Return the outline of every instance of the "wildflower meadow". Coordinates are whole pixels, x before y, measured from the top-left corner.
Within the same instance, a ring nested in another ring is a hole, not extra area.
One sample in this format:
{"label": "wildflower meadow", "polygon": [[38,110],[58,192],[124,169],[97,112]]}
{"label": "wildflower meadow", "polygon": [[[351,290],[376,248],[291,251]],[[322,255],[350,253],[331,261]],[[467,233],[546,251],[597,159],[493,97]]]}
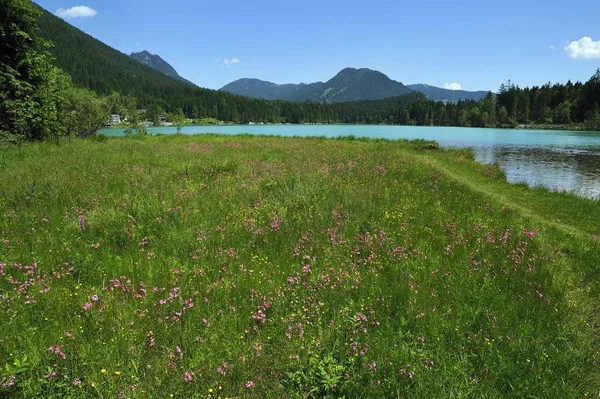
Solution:
{"label": "wildflower meadow", "polygon": [[600,391],[598,308],[600,269],[600,208],[597,201],[507,183],[498,166],[477,164],[468,150],[442,150],[432,143],[403,141],[206,135],[191,137],[177,135],[30,144],[2,149],[0,164],[0,398],[442,398],[525,398],[597,398]]}

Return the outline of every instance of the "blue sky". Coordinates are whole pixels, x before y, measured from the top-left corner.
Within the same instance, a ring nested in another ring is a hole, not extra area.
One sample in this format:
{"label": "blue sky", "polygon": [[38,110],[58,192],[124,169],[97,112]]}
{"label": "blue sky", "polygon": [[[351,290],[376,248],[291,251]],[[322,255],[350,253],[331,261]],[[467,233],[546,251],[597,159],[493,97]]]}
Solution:
{"label": "blue sky", "polygon": [[365,67],[378,70],[405,84],[422,83],[443,87],[454,83],[466,90],[495,90],[509,79],[521,86],[541,85],[547,82],[587,81],[600,66],[600,1],[533,0],[475,1],[390,1],[306,0],[302,2],[279,0],[232,1],[180,0],[39,0],[38,4],[52,12],[61,14],[70,23],[124,53],[146,50],[159,55],[172,65],[184,77],[203,87],[217,89],[234,80],[246,77],[285,83],[326,81],[345,67]]}

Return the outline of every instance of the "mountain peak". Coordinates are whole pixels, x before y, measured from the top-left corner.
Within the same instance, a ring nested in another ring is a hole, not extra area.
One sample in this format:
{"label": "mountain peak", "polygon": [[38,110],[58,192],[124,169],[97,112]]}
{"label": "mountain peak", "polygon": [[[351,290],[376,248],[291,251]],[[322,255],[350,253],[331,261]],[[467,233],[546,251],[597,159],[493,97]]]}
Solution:
{"label": "mountain peak", "polygon": [[387,76],[379,71],[374,70],[367,68],[357,68],[347,67],[343,69],[335,76],[342,76],[346,75],[351,76],[357,75],[361,76],[368,75],[382,75],[387,77]]}
{"label": "mountain peak", "polygon": [[139,62],[163,73],[166,75],[188,83],[194,84],[181,77],[178,73],[171,65],[159,56],[155,54],[153,54],[146,50],[141,50],[143,51],[131,53],[129,56]]}

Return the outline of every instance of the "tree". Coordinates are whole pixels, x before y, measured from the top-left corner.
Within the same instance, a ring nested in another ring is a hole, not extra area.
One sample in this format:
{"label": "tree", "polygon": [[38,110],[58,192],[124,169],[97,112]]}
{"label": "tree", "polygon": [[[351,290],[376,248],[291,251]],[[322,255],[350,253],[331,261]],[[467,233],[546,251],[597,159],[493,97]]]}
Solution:
{"label": "tree", "polygon": [[64,122],[69,139],[73,133],[80,137],[88,137],[95,134],[106,122],[110,116],[111,107],[109,103],[109,97],[102,98],[92,91],[86,89],[72,88],[67,91],[67,103],[63,112],[65,116]]}
{"label": "tree", "polygon": [[557,124],[571,124],[571,104],[567,101],[559,105],[554,111],[553,122]]}
{"label": "tree", "polygon": [[174,126],[176,126],[177,132],[177,134],[180,134],[184,125],[185,125],[186,121],[185,115],[184,115],[182,110],[178,108],[178,110],[170,115],[170,119]]}
{"label": "tree", "polygon": [[517,103],[517,119],[519,123],[525,124],[529,122],[530,118],[530,112],[531,108],[530,105],[529,88],[521,91],[517,97],[518,102]]}
{"label": "tree", "polygon": [[586,129],[594,131],[600,131],[600,108],[596,102],[593,108],[589,113],[589,117],[586,122]]}
{"label": "tree", "polygon": [[153,126],[158,126],[161,124],[160,117],[163,112],[162,108],[156,105],[152,105],[148,110],[147,115],[148,120],[152,121]]}
{"label": "tree", "polygon": [[57,70],[51,65],[51,58],[49,54],[36,52],[36,48],[41,48],[47,45],[38,35],[36,23],[39,12],[30,0],[3,0],[0,4],[0,130],[8,131],[31,140],[43,139],[53,132],[53,122],[57,121],[60,98],[58,85],[64,82]]}
{"label": "tree", "polygon": [[582,89],[581,96],[579,102],[579,115],[582,117],[586,117],[589,112],[594,110],[595,104],[600,105],[600,69],[598,69],[594,75],[584,85]]}
{"label": "tree", "polygon": [[508,113],[505,107],[503,106],[501,106],[498,111],[497,115],[498,121],[501,124],[505,124],[509,123],[509,120]]}

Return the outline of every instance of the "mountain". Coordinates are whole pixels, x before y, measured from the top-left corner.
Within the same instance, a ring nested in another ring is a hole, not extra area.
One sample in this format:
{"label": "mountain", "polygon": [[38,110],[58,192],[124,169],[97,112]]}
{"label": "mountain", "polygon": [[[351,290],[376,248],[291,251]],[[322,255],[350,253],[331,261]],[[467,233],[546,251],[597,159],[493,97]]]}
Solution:
{"label": "mountain", "polygon": [[401,83],[393,80],[379,71],[375,71],[365,68],[360,69],[346,68],[341,71],[333,78],[324,84],[320,92],[315,99],[324,100],[328,102],[343,102],[361,100],[376,100],[411,93],[409,89]]}
{"label": "mountain", "polygon": [[303,83],[299,84],[283,84],[281,85],[257,79],[250,79],[244,78],[228,84],[219,90],[253,98],[257,98],[271,100],[279,100],[300,101],[309,99],[312,95],[313,88],[323,84],[322,82],[315,83],[308,85]]}
{"label": "mountain", "polygon": [[285,84],[281,85],[257,79],[241,79],[228,84],[219,90],[254,98],[276,100],[325,102],[329,103],[368,100],[376,100],[404,95],[412,92],[406,86],[389,78],[381,72],[368,69],[345,68],[327,82],[317,82],[309,84]]}
{"label": "mountain", "polygon": [[158,55],[149,53],[149,52],[145,50],[140,52],[135,53],[131,53],[129,56],[139,62],[163,73],[166,75],[182,81],[188,83],[193,84],[179,75],[177,71],[168,63]]}
{"label": "mountain", "polygon": [[487,91],[477,91],[473,92],[461,90],[451,90],[423,84],[414,84],[406,86],[409,88],[422,93],[426,95],[429,100],[455,102],[459,100],[471,100],[478,101],[485,98],[489,92]]}

